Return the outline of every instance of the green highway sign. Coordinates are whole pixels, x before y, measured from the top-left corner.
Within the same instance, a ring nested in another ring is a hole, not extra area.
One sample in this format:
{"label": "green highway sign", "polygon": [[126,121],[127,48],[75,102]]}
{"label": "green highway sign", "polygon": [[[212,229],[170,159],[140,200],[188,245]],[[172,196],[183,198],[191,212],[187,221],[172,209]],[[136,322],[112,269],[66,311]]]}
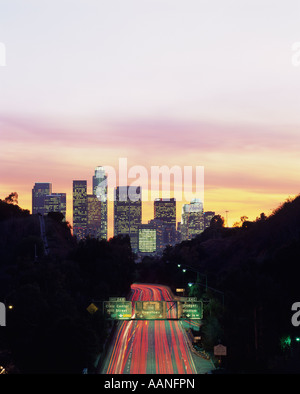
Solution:
{"label": "green highway sign", "polygon": [[[126,301],[126,299],[122,297],[112,297],[107,301],[103,301],[103,312],[105,317],[110,320],[130,320],[134,319],[139,320],[157,320],[180,319],[203,319],[203,305],[202,301],[197,301],[197,298],[181,297],[179,301]],[[87,308],[90,313],[94,313],[97,311],[97,307],[93,303]]]}
{"label": "green highway sign", "polygon": [[104,301],[103,304],[104,314],[108,319],[117,320],[130,320],[132,316],[132,302],[130,301],[125,301],[121,300],[123,301]]}
{"label": "green highway sign", "polygon": [[202,301],[190,301],[184,302],[180,301],[178,306],[178,314],[180,319],[202,319],[203,317],[203,306]]}
{"label": "green highway sign", "polygon": [[134,310],[135,314],[135,319],[145,320],[160,319],[165,319],[166,317],[166,303],[163,301],[136,301]]}

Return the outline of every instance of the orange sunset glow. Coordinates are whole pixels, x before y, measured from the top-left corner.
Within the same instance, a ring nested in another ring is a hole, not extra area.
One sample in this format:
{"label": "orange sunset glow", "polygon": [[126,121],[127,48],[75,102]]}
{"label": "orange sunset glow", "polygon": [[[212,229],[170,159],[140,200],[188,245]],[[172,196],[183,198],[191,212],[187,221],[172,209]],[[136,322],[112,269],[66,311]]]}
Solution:
{"label": "orange sunset glow", "polygon": [[[248,127],[248,134],[231,133],[227,128],[209,126],[210,134],[206,135],[206,126],[193,124],[191,133],[187,132],[191,125],[177,124],[177,132],[173,135],[171,125],[164,132],[164,140],[170,139],[170,144],[160,145],[159,136],[166,125],[159,125],[149,131],[147,122],[137,131],[129,133],[130,125],[123,125],[127,139],[120,147],[115,141],[122,137],[122,130],[106,129],[106,133],[111,136],[111,141],[101,142],[101,134],[83,132],[84,141],[74,141],[70,131],[66,130],[56,134],[50,132],[46,133],[35,125],[14,123],[12,119],[2,123],[2,130],[6,131],[2,140],[2,161],[6,163],[1,166],[1,198],[16,190],[19,195],[19,205],[31,211],[31,190],[35,182],[52,182],[53,192],[67,192],[67,220],[72,224],[72,180],[77,179],[85,179],[88,183],[88,190],[92,191],[92,176],[97,165],[108,165],[114,167],[118,173],[119,158],[128,154],[128,169],[135,165],[145,166],[149,174],[153,165],[172,167],[176,165],[182,168],[186,165],[204,167],[204,210],[211,210],[225,217],[227,213],[229,227],[239,221],[241,216],[248,216],[249,220],[254,220],[263,212],[268,215],[290,196],[298,194],[297,182],[299,166],[296,149],[297,135],[290,132],[289,141],[294,141],[291,147],[284,137],[284,133],[275,135],[269,141],[267,133],[259,133],[255,127]],[[153,201],[143,202],[142,219],[144,223],[153,218]],[[109,202],[109,237],[113,235],[113,204]],[[181,220],[181,205],[189,201],[177,201],[177,221]],[[145,140],[143,132],[158,137]],[[232,138],[224,145],[224,135]],[[128,179],[130,184],[134,179]],[[26,135],[26,139],[21,136]]]}
{"label": "orange sunset glow", "polygon": [[[72,181],[78,179],[88,180],[88,190],[92,192],[92,177],[96,166],[111,166],[118,169],[118,158],[127,158],[129,166],[143,166],[149,173],[152,166],[204,167],[204,208],[228,218],[227,226],[232,226],[243,215],[254,221],[263,211],[267,216],[288,198],[299,194],[299,136],[300,68],[292,64],[292,46],[299,38],[297,12],[286,12],[284,3],[275,7],[269,19],[269,5],[256,1],[245,5],[219,2],[218,6],[192,1],[189,8],[182,2],[173,2],[171,9],[168,1],[145,3],[132,0],[125,4],[119,1],[117,9],[109,2],[102,4],[92,0],[87,8],[83,1],[76,1],[77,6],[70,9],[67,2],[53,2],[47,8],[33,0],[34,6],[26,7],[18,1],[21,12],[16,13],[12,4],[3,5],[7,19],[1,18],[0,40],[6,50],[6,66],[0,68],[0,199],[14,191],[18,193],[20,207],[31,210],[31,191],[35,182],[51,182],[54,192],[67,193],[67,220],[72,224]],[[144,201],[142,220],[145,224],[153,216],[153,203]],[[109,238],[113,235],[113,209],[109,204]],[[177,203],[177,222],[181,220],[182,201]]]}

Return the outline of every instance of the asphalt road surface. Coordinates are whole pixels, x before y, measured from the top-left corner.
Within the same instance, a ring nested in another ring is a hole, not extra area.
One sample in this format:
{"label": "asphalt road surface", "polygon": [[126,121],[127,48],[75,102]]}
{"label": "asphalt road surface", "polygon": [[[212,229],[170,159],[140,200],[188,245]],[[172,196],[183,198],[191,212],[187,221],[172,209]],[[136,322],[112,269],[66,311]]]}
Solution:
{"label": "asphalt road surface", "polygon": [[[192,352],[188,343],[186,332],[183,327],[183,322],[176,320],[130,320],[130,321],[118,321],[114,337],[102,366],[100,373],[107,374],[194,374],[205,373],[213,369],[212,363],[197,356]],[[130,300],[135,301],[170,301],[167,304],[171,306],[172,297],[167,287],[161,285],[133,284],[131,287],[131,293]],[[172,317],[176,317],[176,311],[170,307],[167,316]]]}

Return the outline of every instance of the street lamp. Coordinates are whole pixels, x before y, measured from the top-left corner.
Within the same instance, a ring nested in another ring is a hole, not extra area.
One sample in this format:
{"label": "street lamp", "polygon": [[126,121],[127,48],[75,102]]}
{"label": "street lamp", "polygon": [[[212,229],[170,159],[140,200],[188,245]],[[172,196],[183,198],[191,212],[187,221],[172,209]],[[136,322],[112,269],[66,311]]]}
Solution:
{"label": "street lamp", "polygon": [[[204,274],[200,272],[194,268],[186,265],[184,265],[185,268],[181,271],[186,272],[187,268],[190,272],[191,271],[197,274],[197,282],[200,282],[199,277],[200,275],[204,277],[205,279],[205,283],[206,291],[208,287],[207,282],[207,275]],[[178,268],[182,267],[181,266],[181,264],[178,264]]]}
{"label": "street lamp", "polygon": [[[208,288],[210,290],[211,290],[220,294],[221,294],[222,298],[223,309],[224,307],[224,292],[221,291],[213,288],[206,285],[204,285],[200,283],[190,283],[192,282],[188,283],[188,286],[191,287],[194,285],[202,286],[206,288],[206,292]],[[299,341],[300,343],[300,337],[295,339],[297,340],[295,341]]]}

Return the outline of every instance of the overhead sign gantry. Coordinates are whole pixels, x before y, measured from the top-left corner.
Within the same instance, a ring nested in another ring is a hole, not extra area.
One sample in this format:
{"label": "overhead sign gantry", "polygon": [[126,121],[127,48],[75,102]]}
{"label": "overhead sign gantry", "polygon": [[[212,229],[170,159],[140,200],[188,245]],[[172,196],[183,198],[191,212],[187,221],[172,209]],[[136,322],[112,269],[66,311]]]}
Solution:
{"label": "overhead sign gantry", "polygon": [[[109,320],[194,320],[203,318],[203,306],[202,301],[199,301],[195,298],[183,297],[178,301],[128,301],[122,297],[112,298],[107,301],[103,301],[103,308],[102,308],[105,318]],[[91,314],[90,306],[89,306],[88,310]]]}

